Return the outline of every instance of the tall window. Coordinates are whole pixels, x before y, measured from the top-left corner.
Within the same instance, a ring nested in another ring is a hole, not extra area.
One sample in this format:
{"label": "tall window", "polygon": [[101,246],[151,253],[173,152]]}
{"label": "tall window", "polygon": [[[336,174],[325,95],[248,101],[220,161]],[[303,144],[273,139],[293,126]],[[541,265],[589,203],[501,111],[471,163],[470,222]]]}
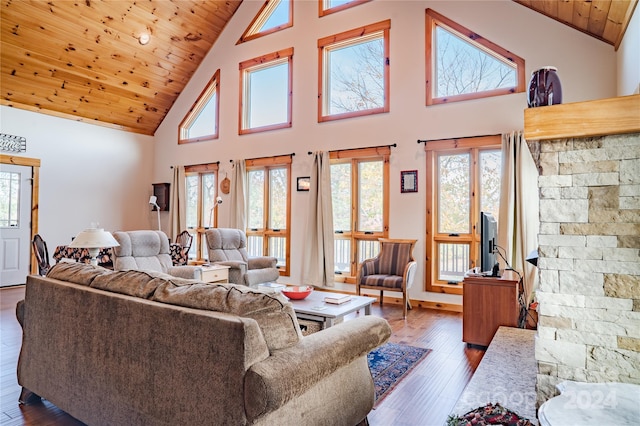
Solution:
{"label": "tall window", "polygon": [[336,274],[344,276],[346,281],[353,281],[359,263],[378,254],[379,248],[378,238],[386,238],[388,233],[389,189],[389,165],[390,147],[379,147],[331,152],[331,183],[334,229],[334,250]]}
{"label": "tall window", "polygon": [[426,9],[426,86],[427,92],[426,101],[427,105],[481,98],[525,91],[524,63],[523,59],[434,11]]}
{"label": "tall window", "polygon": [[293,26],[293,0],[267,0],[262,7],[251,23],[245,31],[237,43],[238,44]]}
{"label": "tall window", "polygon": [[277,157],[250,160],[246,160],[247,176],[247,252],[253,256],[272,256],[277,258],[277,266],[283,275],[289,276],[290,272],[290,189],[291,155]]}
{"label": "tall window", "polygon": [[481,211],[490,212],[499,220],[498,214],[500,197],[501,163],[501,145],[500,136],[490,136],[455,140],[431,141],[426,144],[425,149],[427,156],[427,170],[432,171],[427,176],[428,193],[432,194],[427,199],[427,290],[455,293],[460,293],[459,283],[468,269],[478,265],[480,234],[478,223]]}
{"label": "tall window", "polygon": [[389,40],[390,20],[381,22],[334,35],[318,40],[320,70],[319,75],[318,117],[319,122],[380,113],[389,112]]}
{"label": "tall window", "polygon": [[282,128],[291,127],[292,113],[291,103],[292,85],[292,67],[293,47],[240,63],[240,100],[241,98],[239,125],[239,134],[245,134]]}
{"label": "tall window", "polygon": [[218,139],[219,115],[219,96],[220,70],[218,69],[196,101],[184,118],[179,127],[179,144],[215,139]]}
{"label": "tall window", "polygon": [[194,238],[189,254],[189,260],[204,261],[208,260],[208,251],[206,246],[205,231],[211,228],[217,227],[217,206],[216,199],[217,195],[218,167],[218,163],[213,163],[191,166],[185,166],[185,179],[186,222],[187,230]]}
{"label": "tall window", "polygon": [[372,0],[318,0],[319,4],[319,15],[320,17],[343,10],[344,10]]}

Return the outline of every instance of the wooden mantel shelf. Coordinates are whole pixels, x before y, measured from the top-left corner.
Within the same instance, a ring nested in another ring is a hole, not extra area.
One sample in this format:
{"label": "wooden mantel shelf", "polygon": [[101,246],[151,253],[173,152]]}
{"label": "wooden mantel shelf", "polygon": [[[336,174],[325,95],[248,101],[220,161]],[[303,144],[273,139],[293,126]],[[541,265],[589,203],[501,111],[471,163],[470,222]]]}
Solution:
{"label": "wooden mantel shelf", "polygon": [[608,135],[640,132],[640,94],[599,100],[532,108],[526,109],[524,113],[524,135],[526,140],[544,140]]}

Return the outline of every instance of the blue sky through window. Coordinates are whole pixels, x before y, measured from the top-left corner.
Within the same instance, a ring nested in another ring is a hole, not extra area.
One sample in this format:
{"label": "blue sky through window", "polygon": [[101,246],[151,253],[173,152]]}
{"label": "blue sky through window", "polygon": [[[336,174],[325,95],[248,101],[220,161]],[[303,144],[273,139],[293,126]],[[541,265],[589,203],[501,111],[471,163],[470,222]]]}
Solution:
{"label": "blue sky through window", "polygon": [[249,86],[249,106],[248,121],[245,128],[255,128],[269,125],[285,123],[288,121],[288,62],[282,62],[272,66],[248,72]]}
{"label": "blue sky through window", "polygon": [[289,0],[281,0],[269,17],[259,30],[261,32],[274,28],[280,25],[286,24],[289,20]]}
{"label": "blue sky through window", "polygon": [[352,0],[329,0],[326,8],[328,9],[343,5],[344,4],[350,3]]}
{"label": "blue sky through window", "polygon": [[203,136],[211,135],[216,133],[216,122],[215,118],[217,113],[217,93],[214,92],[203,109],[198,115],[189,129],[189,138],[195,138]]}

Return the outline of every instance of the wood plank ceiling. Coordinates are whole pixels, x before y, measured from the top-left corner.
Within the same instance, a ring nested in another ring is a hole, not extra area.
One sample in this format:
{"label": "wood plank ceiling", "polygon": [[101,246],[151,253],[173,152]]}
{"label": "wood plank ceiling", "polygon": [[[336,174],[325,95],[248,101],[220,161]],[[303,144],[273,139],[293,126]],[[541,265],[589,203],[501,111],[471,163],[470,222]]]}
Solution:
{"label": "wood plank ceiling", "polygon": [[[148,135],[153,134],[211,47],[243,0],[160,0],[116,1],[86,0],[4,0],[0,12],[0,57],[1,67],[0,80],[1,104]],[[617,49],[638,0],[513,0],[520,4],[608,43]],[[150,35],[150,43],[141,46],[138,38],[144,31]]]}
{"label": "wood plank ceiling", "polygon": [[[152,135],[240,4],[242,0],[162,0],[158,1],[40,0],[4,0],[1,11],[1,63],[0,86],[3,104],[109,126],[133,132]],[[141,46],[138,37],[142,32],[150,35],[149,43]]]}
{"label": "wood plank ceiling", "polygon": [[614,46],[617,50],[638,0],[513,0],[529,8]]}

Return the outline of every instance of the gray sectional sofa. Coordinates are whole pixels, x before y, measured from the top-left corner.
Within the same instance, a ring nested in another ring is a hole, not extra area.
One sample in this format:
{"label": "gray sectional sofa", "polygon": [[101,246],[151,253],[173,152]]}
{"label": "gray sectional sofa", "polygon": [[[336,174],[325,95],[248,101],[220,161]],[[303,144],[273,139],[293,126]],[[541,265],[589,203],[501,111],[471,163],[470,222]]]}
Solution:
{"label": "gray sectional sofa", "polygon": [[90,425],[355,425],[365,420],[374,403],[374,388],[366,357],[367,353],[387,340],[391,332],[386,320],[373,316],[359,317],[305,337],[301,335],[293,308],[282,295],[266,294],[241,285],[202,283],[144,271],[112,271],[84,264],[61,263],[54,266],[46,277],[28,276],[25,297],[17,306],[17,315],[23,329],[23,339],[18,366],[18,382],[23,388],[21,399],[25,404],[43,397],[74,417]]}

